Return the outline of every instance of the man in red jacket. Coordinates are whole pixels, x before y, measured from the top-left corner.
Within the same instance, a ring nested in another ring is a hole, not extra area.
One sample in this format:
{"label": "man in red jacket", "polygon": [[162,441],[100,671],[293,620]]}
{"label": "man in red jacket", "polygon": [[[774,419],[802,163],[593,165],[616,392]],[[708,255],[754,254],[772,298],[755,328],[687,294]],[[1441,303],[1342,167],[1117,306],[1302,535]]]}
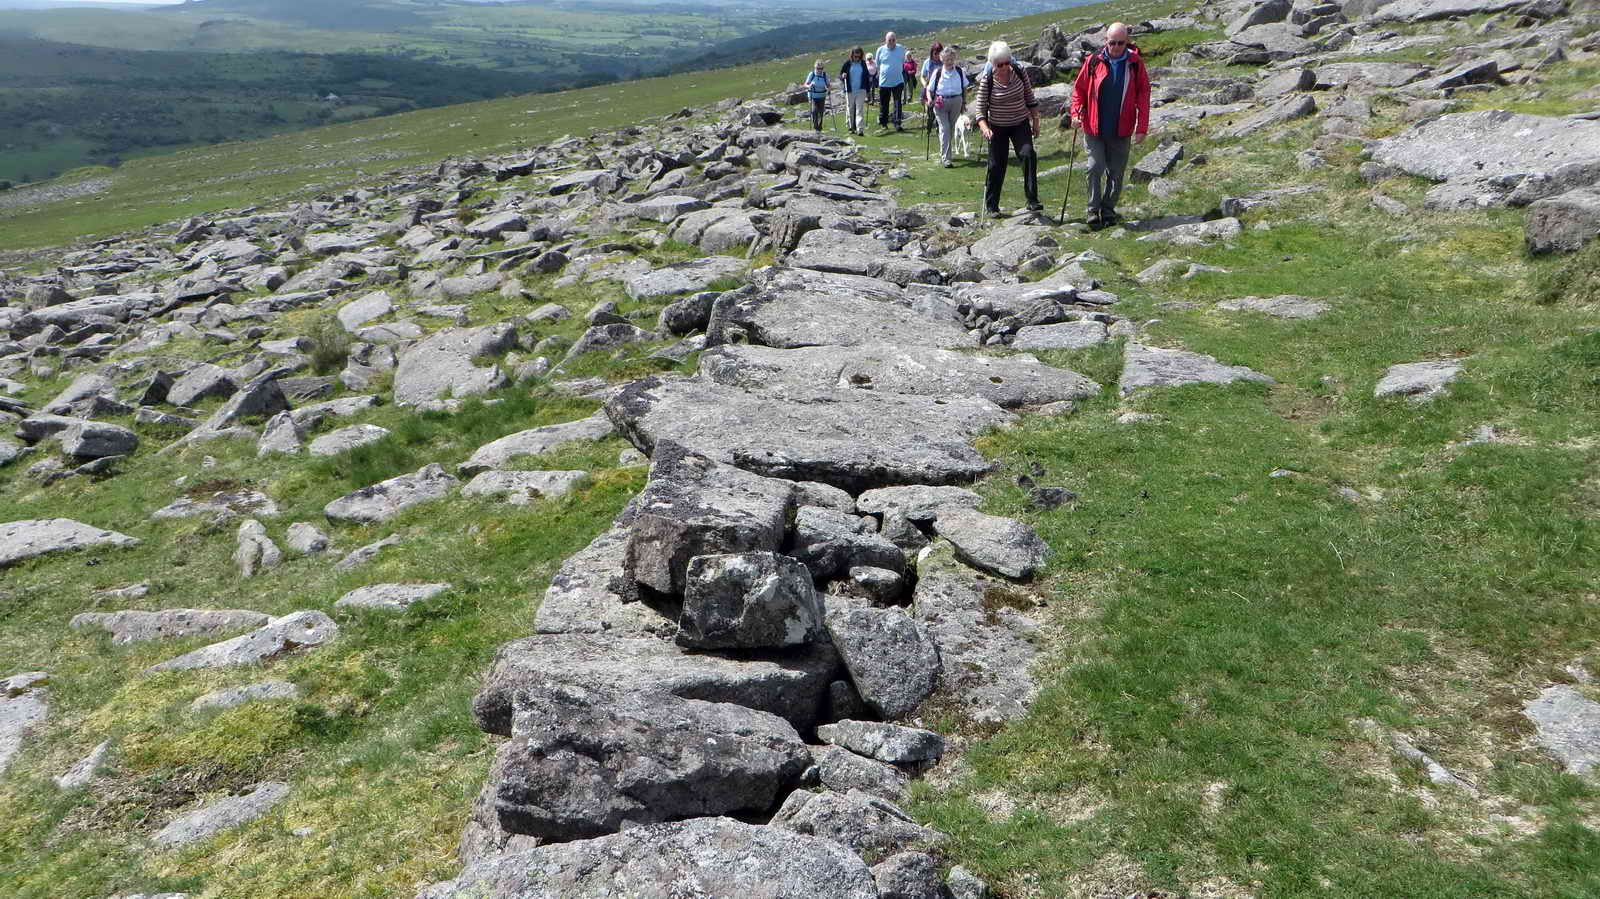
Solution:
{"label": "man in red jacket", "polygon": [[1116,22],[1108,28],[1106,46],[1086,59],[1075,81],[1069,107],[1070,127],[1083,129],[1090,156],[1087,220],[1091,228],[1110,226],[1119,220],[1115,207],[1121,193],[1131,142],[1142,142],[1148,133],[1150,117],[1150,88],[1148,74],[1138,51],[1130,44],[1128,25]]}

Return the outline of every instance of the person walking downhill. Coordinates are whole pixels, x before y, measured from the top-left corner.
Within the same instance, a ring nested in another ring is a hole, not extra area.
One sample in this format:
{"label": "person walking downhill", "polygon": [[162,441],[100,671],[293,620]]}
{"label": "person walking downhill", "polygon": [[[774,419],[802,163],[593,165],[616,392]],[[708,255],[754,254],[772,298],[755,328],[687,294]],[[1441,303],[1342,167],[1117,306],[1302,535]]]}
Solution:
{"label": "person walking downhill", "polygon": [[805,84],[811,104],[811,112],[813,127],[818,132],[822,131],[823,118],[830,91],[830,84],[824,60],[816,59],[812,72],[805,78]]}
{"label": "person walking downhill", "polygon": [[1105,47],[1087,57],[1074,83],[1068,112],[1070,127],[1083,130],[1089,155],[1087,222],[1091,228],[1107,227],[1121,220],[1114,209],[1121,195],[1131,142],[1143,143],[1150,125],[1150,87],[1148,74],[1137,49],[1131,44],[1128,26],[1119,22],[1108,27]]}
{"label": "person walking downhill", "polygon": [[1043,210],[1037,194],[1037,155],[1033,141],[1040,133],[1038,102],[1027,77],[1013,65],[1009,45],[1003,41],[995,41],[989,46],[988,59],[991,70],[981,81],[976,94],[974,106],[975,119],[982,134],[988,142],[988,163],[984,201],[987,214],[1000,215],[999,201],[1009,162],[1009,151],[1013,145],[1022,165],[1027,208],[1031,211]]}
{"label": "person walking downhill", "polygon": [[878,75],[879,122],[880,128],[888,129],[890,117],[889,103],[893,100],[893,120],[896,131],[902,131],[903,107],[905,48],[898,45],[894,31],[885,34],[885,43],[875,53]]}
{"label": "person walking downhill", "polygon": [[858,47],[852,50],[840,70],[841,89],[846,99],[847,111],[847,122],[850,133],[858,135],[864,134],[865,124],[865,101],[868,94],[869,76],[862,48]]}
{"label": "person walking downhill", "polygon": [[945,168],[953,168],[952,143],[957,120],[963,112],[965,92],[968,80],[965,72],[957,66],[955,49],[942,49],[941,66],[933,70],[925,80],[927,87],[924,100],[938,123],[940,142],[940,157]]}

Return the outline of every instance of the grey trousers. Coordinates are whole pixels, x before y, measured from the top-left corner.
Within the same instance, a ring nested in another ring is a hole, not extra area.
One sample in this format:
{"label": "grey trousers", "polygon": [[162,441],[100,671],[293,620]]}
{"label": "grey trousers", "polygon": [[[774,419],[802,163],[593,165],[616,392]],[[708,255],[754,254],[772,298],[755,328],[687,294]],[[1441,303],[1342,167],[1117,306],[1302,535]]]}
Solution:
{"label": "grey trousers", "polygon": [[933,110],[939,129],[940,157],[943,162],[952,162],[951,145],[957,121],[963,110],[963,100],[961,96],[955,95],[946,98],[943,106]]}
{"label": "grey trousers", "polygon": [[1092,136],[1085,134],[1085,143],[1090,156],[1090,166],[1088,172],[1088,196],[1087,211],[1091,217],[1102,217],[1114,212],[1122,191],[1132,138],[1111,136]]}

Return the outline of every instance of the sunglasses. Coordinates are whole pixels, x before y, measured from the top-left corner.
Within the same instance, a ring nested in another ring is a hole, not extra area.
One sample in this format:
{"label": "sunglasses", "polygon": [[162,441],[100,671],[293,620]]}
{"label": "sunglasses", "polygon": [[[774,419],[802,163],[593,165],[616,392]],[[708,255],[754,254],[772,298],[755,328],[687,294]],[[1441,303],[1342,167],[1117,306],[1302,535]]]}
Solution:
{"label": "sunglasses", "polygon": [[1125,46],[1129,42],[1122,40],[1116,40],[1114,41],[1108,41],[1107,44],[1109,46]]}

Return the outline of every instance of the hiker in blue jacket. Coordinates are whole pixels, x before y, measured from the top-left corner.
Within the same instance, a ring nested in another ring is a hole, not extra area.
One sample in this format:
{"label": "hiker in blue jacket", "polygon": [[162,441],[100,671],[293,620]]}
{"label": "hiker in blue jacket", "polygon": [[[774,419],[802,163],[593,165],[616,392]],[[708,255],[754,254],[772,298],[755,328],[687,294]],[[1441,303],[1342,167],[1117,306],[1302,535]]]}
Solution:
{"label": "hiker in blue jacket", "polygon": [[875,53],[878,70],[879,96],[880,103],[879,116],[880,128],[887,129],[889,122],[889,102],[893,99],[893,120],[896,131],[902,131],[903,108],[905,48],[898,45],[894,31],[885,34],[885,43]]}
{"label": "hiker in blue jacket", "polygon": [[811,105],[812,122],[815,130],[819,132],[822,130],[823,117],[830,91],[829,79],[827,75],[824,60],[816,59],[812,73],[808,74],[804,82]]}
{"label": "hiker in blue jacket", "polygon": [[850,51],[849,57],[841,68],[839,76],[847,107],[847,123],[852,134],[863,135],[865,127],[865,103],[870,87],[870,74],[866,64],[864,50],[858,47]]}

